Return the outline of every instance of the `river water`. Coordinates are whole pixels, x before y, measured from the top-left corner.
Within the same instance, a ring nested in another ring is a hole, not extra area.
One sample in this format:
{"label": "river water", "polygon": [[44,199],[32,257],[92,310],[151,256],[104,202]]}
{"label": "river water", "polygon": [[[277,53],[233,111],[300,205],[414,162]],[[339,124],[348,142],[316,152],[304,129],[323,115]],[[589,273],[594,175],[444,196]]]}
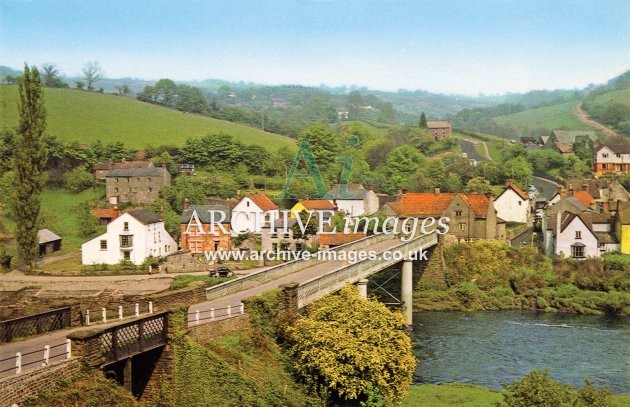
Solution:
{"label": "river water", "polygon": [[414,377],[415,384],[457,382],[475,384],[494,389],[501,389],[501,383],[511,381],[534,369],[549,369],[551,377],[555,380],[576,386],[582,386],[584,377],[589,377],[595,385],[607,387],[615,394],[630,394],[630,317],[622,318],[526,312],[522,311],[496,311],[467,313],[445,312],[423,312],[414,314],[414,329],[412,333],[414,352],[419,361]]}

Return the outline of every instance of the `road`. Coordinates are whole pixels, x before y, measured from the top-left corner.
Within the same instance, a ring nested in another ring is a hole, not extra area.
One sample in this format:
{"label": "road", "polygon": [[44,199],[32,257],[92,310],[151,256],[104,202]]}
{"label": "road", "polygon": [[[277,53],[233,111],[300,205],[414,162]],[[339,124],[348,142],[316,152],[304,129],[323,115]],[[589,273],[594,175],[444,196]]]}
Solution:
{"label": "road", "polygon": [[560,184],[548,179],[543,178],[534,176],[533,183],[536,187],[541,196],[549,200],[555,195],[557,188]]}
{"label": "road", "polygon": [[476,142],[466,139],[459,139],[459,143],[462,153],[466,153],[469,159],[473,159],[477,161],[482,161],[486,159],[480,155],[475,148],[475,145],[480,143]]}
{"label": "road", "polygon": [[605,126],[591,119],[586,111],[584,111],[582,105],[582,101],[574,107],[573,112],[574,116],[579,120],[588,126],[595,128],[603,133],[608,136],[619,136],[616,132]]}

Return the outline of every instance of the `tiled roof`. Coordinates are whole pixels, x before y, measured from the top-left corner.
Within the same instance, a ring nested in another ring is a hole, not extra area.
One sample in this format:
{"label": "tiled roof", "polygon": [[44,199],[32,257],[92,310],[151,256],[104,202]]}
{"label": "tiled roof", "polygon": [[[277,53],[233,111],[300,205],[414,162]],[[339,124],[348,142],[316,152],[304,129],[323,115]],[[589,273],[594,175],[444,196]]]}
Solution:
{"label": "tiled roof", "polygon": [[588,137],[595,141],[597,140],[597,138],[594,131],[574,131],[558,130],[554,130],[552,133],[556,136],[557,140],[562,143],[573,144],[575,143],[577,137]]}
{"label": "tiled roof", "polygon": [[137,209],[131,209],[126,212],[145,225],[150,224],[161,222],[160,218],[155,213],[143,208],[139,208]]}
{"label": "tiled roof", "polygon": [[363,200],[368,192],[361,184],[351,183],[346,184],[346,191],[344,197],[340,197],[339,194],[340,185],[336,184],[332,186],[331,190],[327,193],[333,196],[333,199],[344,200]]}
{"label": "tiled roof", "polygon": [[179,223],[186,224],[190,222],[193,213],[195,210],[199,219],[203,224],[208,224],[212,223],[211,212],[214,212],[214,221],[217,223],[222,216],[220,212],[225,213],[225,220],[221,223],[227,223],[231,222],[231,211],[226,204],[217,204],[215,205],[191,205],[186,209],[184,209]]}
{"label": "tiled roof", "polygon": [[120,214],[120,213],[119,209],[101,208],[95,208],[90,211],[93,216],[104,219],[116,219]]}
{"label": "tiled roof", "polygon": [[438,128],[446,128],[451,127],[451,125],[449,121],[427,121],[427,128],[431,129]]}
{"label": "tiled roof", "polygon": [[528,194],[526,193],[510,180],[509,179],[506,186],[506,190],[511,189],[524,200],[528,200],[529,198]]}
{"label": "tiled roof", "polygon": [[601,145],[596,149],[596,153],[597,152],[603,148],[606,147],[608,148],[615,153],[620,154],[630,154],[630,144],[620,144],[622,145],[617,144],[613,145],[607,145],[609,144],[605,145]]}
{"label": "tiled roof", "polygon": [[164,175],[164,169],[161,167],[148,167],[144,168],[136,168],[112,169],[106,176],[107,178],[118,177],[124,178],[125,177],[160,177]]}
{"label": "tiled roof", "polygon": [[488,210],[488,206],[491,202],[491,198],[483,194],[428,193],[409,193],[401,196],[398,201],[387,204],[400,216],[438,217],[442,215],[448,206],[456,196],[460,196],[463,201],[472,209],[475,215],[482,218],[486,216]]}
{"label": "tiled roof", "polygon": [[573,152],[572,148],[572,144],[559,142],[555,142],[554,144],[556,148],[560,153],[564,154],[568,154]]}
{"label": "tiled roof", "polygon": [[365,233],[336,233],[332,234],[317,234],[317,242],[319,246],[337,246],[352,242],[360,239],[366,237]]}
{"label": "tiled roof", "polygon": [[575,191],[574,193],[574,197],[580,201],[580,202],[586,206],[590,207],[595,201],[593,197],[588,192],[584,191]]}
{"label": "tiled roof", "polygon": [[118,163],[105,162],[97,164],[95,168],[97,170],[126,169],[137,168],[147,168],[152,167],[152,163],[149,161],[126,161]]}
{"label": "tiled roof", "polygon": [[278,206],[266,195],[261,193],[259,194],[250,195],[249,197],[262,211],[277,210]]}
{"label": "tiled roof", "polygon": [[40,229],[37,234],[39,240],[39,244],[43,244],[59,240],[61,240],[61,237],[60,237],[53,232],[47,229]]}
{"label": "tiled roof", "polygon": [[304,200],[299,202],[308,210],[335,210],[336,208],[330,201],[322,199],[318,200]]}

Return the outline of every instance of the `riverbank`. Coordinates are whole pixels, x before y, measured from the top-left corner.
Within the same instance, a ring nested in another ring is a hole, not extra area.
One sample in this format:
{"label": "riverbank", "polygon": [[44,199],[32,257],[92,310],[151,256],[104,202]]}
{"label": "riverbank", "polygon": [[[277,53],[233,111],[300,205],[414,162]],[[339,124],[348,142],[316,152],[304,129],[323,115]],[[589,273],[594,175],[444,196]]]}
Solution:
{"label": "riverbank", "polygon": [[[409,395],[402,406],[406,407],[486,407],[491,406],[498,402],[503,401],[502,392],[475,385],[456,383],[450,383],[439,385],[432,384],[414,385],[410,386]],[[614,395],[611,397],[614,407],[624,407],[630,405],[630,395]]]}
{"label": "riverbank", "polygon": [[597,315],[605,314],[616,315],[630,315],[630,256],[608,255],[602,260],[593,259],[581,261],[559,260],[554,261],[531,248],[513,248],[497,242],[477,242],[451,245],[445,249],[445,284],[438,284],[419,280],[414,293],[414,311],[467,311],[490,310],[541,310],[547,312],[567,312]]}

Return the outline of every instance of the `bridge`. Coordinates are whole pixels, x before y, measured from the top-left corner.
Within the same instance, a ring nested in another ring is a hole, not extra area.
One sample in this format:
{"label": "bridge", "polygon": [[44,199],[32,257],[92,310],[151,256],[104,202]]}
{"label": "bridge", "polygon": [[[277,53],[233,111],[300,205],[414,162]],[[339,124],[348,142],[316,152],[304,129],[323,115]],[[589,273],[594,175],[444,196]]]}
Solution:
{"label": "bridge", "polygon": [[[243,301],[247,298],[290,284],[297,288],[297,308],[302,308],[322,297],[338,290],[346,284],[357,284],[362,295],[367,295],[366,282],[368,277],[402,262],[401,274],[402,310],[408,325],[412,325],[413,262],[420,253],[438,244],[438,236],[434,233],[403,242],[398,236],[386,235],[370,236],[330,250],[334,253],[372,251],[377,257],[351,263],[342,256],[293,261],[263,270],[211,287],[206,290],[206,301],[189,306],[188,323],[190,327],[244,314]],[[104,324],[95,331],[87,327],[62,330],[0,346],[0,386],[4,377],[21,373],[25,370],[43,368],[54,362],[73,359],[76,355],[92,357],[94,367],[115,369],[121,382],[132,391],[132,360],[148,355],[155,359],[167,343],[168,325],[168,316],[166,312],[152,314],[151,304],[147,315],[140,317],[137,304],[131,321]],[[66,316],[56,318],[66,322]],[[121,306],[118,315],[123,318]],[[22,355],[27,355],[31,358],[27,361]],[[103,309],[103,321],[107,320]]]}

